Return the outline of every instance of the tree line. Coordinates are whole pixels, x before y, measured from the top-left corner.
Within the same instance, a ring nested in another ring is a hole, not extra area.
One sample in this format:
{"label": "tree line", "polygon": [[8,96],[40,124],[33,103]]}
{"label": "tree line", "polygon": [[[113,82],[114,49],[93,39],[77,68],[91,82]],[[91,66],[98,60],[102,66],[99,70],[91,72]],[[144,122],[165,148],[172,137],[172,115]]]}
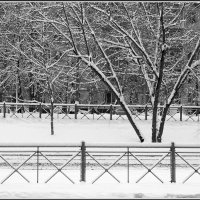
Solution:
{"label": "tree line", "polygon": [[[2,2],[0,8],[1,47],[0,51],[1,61],[1,87],[9,83],[11,74],[15,75],[19,82],[23,80],[27,85],[27,89],[37,85],[40,90],[48,94],[51,104],[51,134],[53,134],[53,105],[58,91],[62,93],[64,87],[68,94],[72,94],[72,90],[77,91],[77,87],[70,86],[84,84],[98,84],[106,86],[115,95],[116,101],[124,110],[133,129],[142,143],[145,139],[135,122],[124,98],[124,94],[126,87],[124,83],[128,74],[138,78],[144,83],[153,109],[152,126],[152,142],[162,142],[166,115],[170,106],[178,95],[184,83],[191,77],[198,80],[199,56],[200,43],[199,32],[199,4],[192,2]],[[164,106],[162,116],[158,116],[158,107],[161,102]],[[128,65],[123,64],[119,67],[118,59],[127,61]]]}

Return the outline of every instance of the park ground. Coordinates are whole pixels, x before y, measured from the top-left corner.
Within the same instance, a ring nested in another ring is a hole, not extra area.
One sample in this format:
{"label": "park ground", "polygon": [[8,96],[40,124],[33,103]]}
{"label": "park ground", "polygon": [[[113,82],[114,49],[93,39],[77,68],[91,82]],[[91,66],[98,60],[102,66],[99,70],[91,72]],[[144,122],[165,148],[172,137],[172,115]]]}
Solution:
{"label": "park ground", "polygon": [[[81,141],[85,141],[86,143],[111,144],[130,144],[139,143],[139,141],[128,121],[123,119],[113,120],[112,121],[103,119],[96,120],[80,119],[55,119],[55,135],[51,136],[50,133],[50,119],[24,118],[7,117],[0,120],[1,131],[0,132],[1,144],[18,144],[32,144],[41,143],[45,144],[58,143],[81,143]],[[81,199],[88,198],[114,198],[118,199],[127,198],[200,198],[199,182],[189,182],[184,184],[180,183],[161,183],[157,181],[151,182],[146,181],[139,183],[118,183],[114,182],[110,183],[105,180],[99,183],[92,184],[90,183],[79,183],[75,184],[63,183],[41,183],[37,184],[33,183],[29,184],[23,181],[17,184],[11,181],[0,185],[0,199],[6,199],[10,198],[15,199],[22,198],[20,199],[35,198],[39,199],[46,198],[77,198]],[[177,144],[200,144],[200,122],[191,120],[179,122],[172,119],[166,122],[166,125],[163,137],[163,143],[169,143],[174,142]],[[142,120],[136,119],[136,122],[144,137],[147,144],[151,143],[151,120]],[[184,169],[182,173],[184,176]]]}

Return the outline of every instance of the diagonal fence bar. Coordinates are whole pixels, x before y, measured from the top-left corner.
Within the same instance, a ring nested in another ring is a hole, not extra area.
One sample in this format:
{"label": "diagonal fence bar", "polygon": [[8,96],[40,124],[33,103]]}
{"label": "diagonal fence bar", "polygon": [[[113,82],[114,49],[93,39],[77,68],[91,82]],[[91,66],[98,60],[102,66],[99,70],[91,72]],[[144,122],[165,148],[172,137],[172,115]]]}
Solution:
{"label": "diagonal fence bar", "polygon": [[182,183],[184,183],[196,173],[200,175],[200,172],[198,170],[200,169],[200,165],[197,169],[195,168],[186,160],[178,153],[175,154],[182,159],[189,167],[193,169],[193,171],[187,178],[186,177]]}
{"label": "diagonal fence bar", "polygon": [[15,168],[7,161],[5,160],[7,159],[4,159],[1,155],[2,160],[3,158],[5,162],[6,161],[6,163],[10,165],[14,170],[6,177],[5,178],[1,183],[2,184],[16,172],[20,174],[27,182],[29,182],[28,179],[25,178],[18,170],[28,161],[37,153],[35,152],[29,156],[28,159],[27,159],[23,162],[16,168]]}
{"label": "diagonal fence bar", "polygon": [[141,165],[147,169],[147,172],[140,177],[136,182],[137,183],[141,180],[149,173],[153,174],[162,184],[164,182],[154,173],[151,171],[163,160],[165,160],[163,159],[169,155],[169,153],[168,153],[164,155],[150,168],[148,168],[145,164],[140,161],[142,160],[139,160],[136,156],[131,153],[130,153]]}
{"label": "diagonal fence bar", "polygon": [[116,181],[120,183],[120,182],[112,173],[111,174],[109,170],[120,160],[122,160],[120,159],[126,155],[126,152],[120,156],[119,155],[119,159],[118,157],[114,162],[115,163],[113,163],[107,168],[106,168],[93,157],[95,156],[93,156],[87,152],[87,155],[91,157],[97,164],[98,162],[98,165],[102,167],[104,169],[104,173],[103,171],[97,178],[96,177],[94,181],[92,181],[92,184],[95,182],[106,173],[110,174]]}
{"label": "diagonal fence bar", "polygon": [[67,176],[62,170],[65,166],[69,164],[75,157],[79,155],[80,152],[79,152],[74,155],[60,168],[59,168],[49,159],[43,154],[40,152],[41,155],[49,161],[49,163],[53,165],[57,170],[57,171],[48,178],[45,182],[46,183],[50,181],[58,172],[62,173],[64,176],[74,184],[74,181]]}

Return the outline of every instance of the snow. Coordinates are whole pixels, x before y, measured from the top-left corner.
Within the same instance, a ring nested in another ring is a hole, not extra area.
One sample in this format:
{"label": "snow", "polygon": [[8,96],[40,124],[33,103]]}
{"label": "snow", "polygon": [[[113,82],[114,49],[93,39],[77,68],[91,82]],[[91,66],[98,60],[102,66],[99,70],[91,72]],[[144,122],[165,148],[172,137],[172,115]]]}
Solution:
{"label": "snow", "polygon": [[[135,183],[146,171],[145,167],[136,169],[130,168],[130,184],[127,183],[127,169],[122,167],[111,168],[110,172],[122,182],[120,184],[107,173],[102,176],[98,181],[93,184],[91,182],[103,172],[103,168],[91,168],[86,170],[86,183],[80,182],[80,166],[70,167],[63,170],[75,183],[74,185],[59,172],[52,180],[45,184],[45,182],[55,171],[55,167],[51,170],[39,170],[39,183],[36,183],[36,170],[19,169],[20,171],[31,183],[27,183],[17,172],[0,186],[0,199],[17,198],[49,198],[121,198],[191,198],[200,198],[200,193],[199,186],[200,178],[198,173],[191,177],[186,183],[182,183],[184,179],[193,172],[192,168],[179,167],[177,171],[177,183],[170,183],[170,173],[169,168],[156,168],[153,172],[161,178],[165,183],[160,182],[150,173],[145,177],[139,183]],[[21,113],[17,114],[19,118],[7,116],[6,118],[0,117],[0,124],[1,130],[0,132],[1,144],[7,144],[9,143],[18,144],[22,143],[27,144],[37,144],[41,143],[46,144],[60,144],[69,143],[80,144],[82,140],[89,144],[97,143],[100,144],[140,144],[138,138],[125,116],[116,120],[118,116],[113,115],[113,121],[108,120],[109,114],[103,115],[107,120],[97,115],[88,115],[90,120],[85,117],[81,119],[84,115],[79,114],[76,121],[73,114],[69,116],[73,119],[64,118],[60,115],[55,115],[55,135],[50,136],[50,117],[45,118],[46,114],[43,114],[41,119],[26,115],[21,116]],[[163,144],[169,144],[173,142],[178,145],[188,144],[189,145],[200,144],[200,124],[198,120],[198,116],[193,117],[194,121],[190,119],[184,121],[189,117],[183,116],[183,122],[179,122],[179,113],[174,116],[176,121],[172,118],[166,121],[163,137]],[[144,120],[144,116],[140,115],[141,121],[137,117],[135,120],[145,138],[144,144],[149,144],[151,141],[151,120],[149,115],[148,120]],[[0,180],[6,177],[13,170],[10,168],[4,168],[0,167]],[[39,117],[36,112],[35,116]]]}
{"label": "snow", "polygon": [[[13,198],[49,198],[81,198],[79,199],[88,198],[137,198],[171,198],[175,197],[184,198],[200,198],[199,183],[184,183],[186,184],[178,183],[174,184],[170,183],[160,183],[154,179],[150,183],[149,180],[145,182],[135,184],[133,183],[119,183],[113,182],[106,177],[104,177],[102,182],[93,184],[89,183],[84,183],[82,182],[74,184],[69,183],[63,180],[59,181],[50,182],[46,184],[42,183],[31,183],[29,184],[22,181],[20,183],[14,184],[12,178],[12,183],[5,183],[1,185],[0,190],[0,199]],[[76,170],[72,170],[70,173],[70,176],[77,175]],[[15,178],[21,180],[19,176]],[[118,172],[114,174],[119,175]],[[185,172],[183,170],[182,174]],[[147,179],[152,179],[148,177]]]}
{"label": "snow", "polygon": [[[121,144],[140,142],[132,127],[125,116],[119,117],[113,114],[113,121],[109,120],[109,114],[105,114],[101,118],[99,114],[94,116],[94,121],[92,115],[87,115],[89,119],[85,117],[81,119],[84,115],[78,113],[78,119],[74,121],[74,115],[70,114],[71,120],[66,117],[62,120],[62,115],[55,115],[55,136],[50,136],[50,115],[46,119],[46,114],[42,114],[42,119],[39,119],[37,114],[33,115],[38,118],[36,118],[26,115],[21,116],[20,112],[17,119],[15,116],[0,119],[0,125],[1,129],[0,133],[1,139],[1,143],[9,142],[12,143],[31,143],[50,143],[54,142],[59,143],[67,142],[65,143],[79,143],[83,141],[90,143],[98,142],[103,144],[110,143],[123,143]],[[189,120],[187,116],[183,116],[183,122],[179,121],[179,114],[174,115],[176,121],[172,118],[168,121],[166,123],[163,135],[163,143],[169,143],[174,142],[177,144],[189,144],[200,143],[200,124],[196,116],[192,117],[197,121]],[[145,116],[139,115],[142,120],[135,118],[135,121],[145,138],[145,143],[151,143],[151,120],[149,115],[147,120],[143,120]],[[107,119],[106,121],[103,117]]]}
{"label": "snow", "polygon": [[39,199],[42,198],[49,199],[53,198],[60,199],[58,198],[74,199],[95,198],[102,199],[107,198],[114,199],[143,198],[200,198],[199,185],[187,185],[177,184],[176,186],[172,184],[154,184],[152,188],[152,184],[113,184],[112,186],[109,184],[102,184],[104,185],[97,184],[95,185],[87,184],[65,185],[49,184],[43,185],[45,184],[19,184],[14,187],[9,185],[1,185],[0,197],[3,199],[12,198],[12,199],[19,198],[24,199],[28,198],[30,199],[35,198]]}

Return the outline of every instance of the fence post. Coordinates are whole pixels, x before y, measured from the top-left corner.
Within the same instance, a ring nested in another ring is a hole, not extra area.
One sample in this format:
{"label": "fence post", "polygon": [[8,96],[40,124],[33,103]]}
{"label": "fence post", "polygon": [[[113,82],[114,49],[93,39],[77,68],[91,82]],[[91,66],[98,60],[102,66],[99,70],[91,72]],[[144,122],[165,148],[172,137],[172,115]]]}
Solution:
{"label": "fence post", "polygon": [[76,103],[75,105],[75,119],[77,119],[78,109],[78,105]]}
{"label": "fence post", "polygon": [[85,182],[86,180],[86,148],[84,140],[81,144],[81,175],[80,180],[81,182]]}
{"label": "fence post", "polygon": [[6,118],[6,105],[4,100],[3,107],[3,117]]}
{"label": "fence post", "polygon": [[170,165],[171,177],[171,181],[169,182],[174,183],[176,182],[176,168],[175,164],[176,166],[175,157],[175,146],[174,142],[171,143],[170,152]]}
{"label": "fence post", "polygon": [[113,107],[111,103],[110,108],[110,120],[112,120]]}
{"label": "fence post", "polygon": [[41,118],[42,108],[41,102],[40,101],[39,108],[39,118]]}
{"label": "fence post", "polygon": [[39,183],[39,145],[37,148],[37,183]]}
{"label": "fence post", "polygon": [[182,104],[180,107],[180,121],[182,121],[182,111],[183,113]]}
{"label": "fence post", "polygon": [[129,164],[130,166],[129,160],[130,162],[129,155],[129,147],[127,147],[127,181],[129,184],[130,173],[130,169]]}
{"label": "fence post", "polygon": [[145,107],[145,120],[147,120],[148,110],[147,104]]}

